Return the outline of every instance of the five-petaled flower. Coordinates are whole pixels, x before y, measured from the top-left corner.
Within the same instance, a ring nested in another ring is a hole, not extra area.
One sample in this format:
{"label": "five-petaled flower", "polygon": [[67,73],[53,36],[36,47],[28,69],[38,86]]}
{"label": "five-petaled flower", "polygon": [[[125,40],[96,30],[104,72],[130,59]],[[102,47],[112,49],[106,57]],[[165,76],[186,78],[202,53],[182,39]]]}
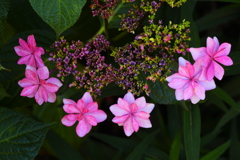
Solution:
{"label": "five-petaled flower", "polygon": [[166,79],[169,83],[168,82],[168,86],[174,89],[176,89],[175,94],[177,100],[186,100],[190,99],[193,104],[196,104],[200,99],[203,100],[205,99],[205,91],[208,90],[214,89],[216,87],[215,83],[213,79],[209,81],[200,79],[202,68],[200,61],[195,62],[193,66],[189,61],[188,61],[181,57],[179,57],[179,64],[178,73],[176,73],[166,78]]}
{"label": "five-petaled flower", "polygon": [[201,78],[202,79],[212,80],[214,76],[218,79],[220,80],[222,79],[224,74],[224,70],[218,63],[222,64],[226,66],[229,66],[233,64],[233,62],[231,58],[227,56],[229,53],[231,48],[231,44],[227,43],[222,43],[219,47],[219,42],[217,38],[215,37],[211,38],[209,37],[207,38],[206,47],[194,48],[190,48],[190,51],[194,60],[197,61],[201,61],[199,62],[203,67]]}
{"label": "five-petaled flower", "polygon": [[62,83],[56,78],[52,78],[54,77],[49,78],[49,72],[47,67],[45,66],[41,67],[37,69],[31,66],[27,65],[25,73],[26,78],[23,79],[18,82],[19,85],[24,88],[21,93],[20,95],[22,96],[26,96],[30,98],[35,97],[36,102],[40,105],[44,102],[55,102],[56,98],[56,94],[55,94],[62,85]]}
{"label": "five-petaled flower", "polygon": [[118,99],[118,104],[115,104],[111,106],[110,107],[111,112],[117,117],[114,117],[112,121],[120,126],[124,126],[124,131],[127,136],[131,136],[131,134],[135,131],[136,133],[139,129],[139,127],[147,128],[151,128],[153,126],[152,125],[149,119],[151,111],[153,110],[154,106],[154,104],[150,103],[146,103],[146,101],[144,97],[137,98],[136,101],[132,93],[128,92],[124,97],[123,99],[121,98]]}
{"label": "five-petaled flower", "polygon": [[44,65],[43,60],[42,62],[41,55],[45,54],[44,53],[44,49],[42,47],[38,47],[37,48],[35,39],[33,35],[29,35],[27,39],[27,42],[20,38],[19,37],[19,42],[20,46],[15,46],[14,48],[16,53],[22,57],[18,60],[18,64],[24,64],[29,65],[35,67],[43,67]]}
{"label": "five-petaled flower", "polygon": [[76,132],[79,137],[83,137],[88,133],[89,133],[92,127],[92,126],[96,126],[98,122],[103,122],[107,117],[106,113],[103,111],[98,109],[98,105],[95,101],[94,103],[93,100],[89,92],[86,92],[81,99],[78,100],[77,103],[70,99],[63,99],[64,106],[63,107],[64,111],[68,113],[68,115],[65,115],[61,120],[63,124],[67,126],[72,126],[76,121],[80,121],[79,122],[76,128]]}

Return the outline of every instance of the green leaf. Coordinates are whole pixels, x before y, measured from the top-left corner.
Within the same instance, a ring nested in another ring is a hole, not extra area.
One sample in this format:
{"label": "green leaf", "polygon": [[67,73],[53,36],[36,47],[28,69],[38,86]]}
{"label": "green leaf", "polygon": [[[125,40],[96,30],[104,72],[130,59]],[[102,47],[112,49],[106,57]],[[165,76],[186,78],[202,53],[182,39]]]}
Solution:
{"label": "green leaf", "polygon": [[167,82],[163,82],[163,83],[157,80],[158,81],[152,82],[148,82],[150,93],[150,97],[158,103],[161,104],[169,104],[176,103],[177,101],[175,95],[174,90],[170,88],[167,84]]}
{"label": "green leaf", "polygon": [[201,126],[200,111],[198,105],[192,105],[194,106],[189,106],[189,111],[184,110],[184,143],[186,156],[187,160],[195,160],[199,159],[200,143],[200,136]]}
{"label": "green leaf", "polygon": [[156,131],[155,131],[150,134],[143,139],[134,149],[127,157],[126,160],[140,160],[146,149],[150,143],[158,133],[160,131],[158,130]]}
{"label": "green leaf", "polygon": [[9,97],[11,95],[7,94],[7,93],[2,85],[0,83],[0,100],[5,97]]}
{"label": "green leaf", "polygon": [[228,104],[232,107],[239,111],[240,111],[240,105],[239,105],[232,99],[233,98],[228,95],[230,94],[228,94],[223,90],[219,87],[217,87],[213,90],[210,91],[217,96]]}
{"label": "green leaf", "polygon": [[1,0],[0,3],[0,46],[2,46],[2,39],[3,31],[5,26],[5,22],[7,18],[8,11],[10,6],[10,0]]}
{"label": "green leaf", "polygon": [[57,37],[59,37],[61,33],[73,25],[78,19],[81,13],[82,9],[86,2],[86,0],[57,0],[45,1],[33,0],[29,0],[33,8],[42,19],[56,31]]}
{"label": "green leaf", "polygon": [[214,133],[218,132],[219,129],[223,126],[229,121],[238,115],[239,115],[240,112],[235,110],[234,108],[231,108],[229,111],[224,114],[216,126],[213,132]]}
{"label": "green leaf", "polygon": [[53,131],[51,130],[47,133],[46,138],[47,141],[53,149],[57,155],[59,159],[60,160],[68,160],[66,159],[73,160],[84,160],[84,158],[73,148],[64,140],[57,134]]}
{"label": "green leaf", "polygon": [[230,144],[230,141],[228,141],[226,142],[212,151],[208,153],[208,154],[201,158],[201,160],[215,160],[219,158],[228,148]]}
{"label": "green leaf", "polygon": [[49,130],[52,125],[53,124],[44,124],[36,121],[28,117],[27,116],[7,108],[0,107],[0,112],[0,159],[5,159],[3,160],[12,159],[21,159],[32,160],[37,154],[42,144],[47,131]]}
{"label": "green leaf", "polygon": [[235,4],[233,5],[229,5],[220,9],[214,11],[201,18],[196,21],[196,25],[198,26],[199,31],[202,31],[207,29],[212,28],[223,23],[225,23],[229,21],[233,20],[240,17],[240,5]]}
{"label": "green leaf", "polygon": [[176,134],[171,146],[170,155],[170,160],[179,160],[179,155],[181,147],[181,140],[182,136],[180,131],[178,132],[176,133],[178,134]]}
{"label": "green leaf", "polygon": [[238,118],[234,118],[231,125],[231,132],[230,134],[231,142],[229,150],[230,160],[236,160],[240,159],[240,156],[239,151],[240,149],[239,145],[238,130],[238,124],[236,123],[236,119]]}

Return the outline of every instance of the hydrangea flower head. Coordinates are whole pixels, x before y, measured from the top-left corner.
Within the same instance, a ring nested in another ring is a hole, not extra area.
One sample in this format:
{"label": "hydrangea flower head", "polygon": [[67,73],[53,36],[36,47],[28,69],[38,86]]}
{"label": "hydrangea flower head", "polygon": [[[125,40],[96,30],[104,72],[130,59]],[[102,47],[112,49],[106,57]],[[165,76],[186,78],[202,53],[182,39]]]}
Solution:
{"label": "hydrangea flower head", "polygon": [[76,121],[80,121],[79,122],[76,128],[76,132],[79,137],[83,137],[88,133],[89,133],[92,127],[92,126],[96,126],[98,122],[103,122],[107,117],[106,113],[103,111],[98,109],[98,105],[95,101],[94,103],[93,100],[89,92],[86,92],[81,99],[78,100],[77,103],[74,101],[70,99],[63,99],[64,106],[63,107],[64,111],[69,114],[67,115],[65,115],[61,120],[63,125],[68,126],[72,126]]}
{"label": "hydrangea flower head", "polygon": [[33,35],[29,35],[27,39],[27,42],[20,38],[19,37],[19,42],[20,46],[15,46],[14,49],[17,54],[22,57],[18,60],[18,64],[24,64],[29,65],[35,67],[43,67],[44,65],[43,60],[42,62],[41,55],[45,54],[44,53],[44,49],[42,47],[38,47],[37,48],[35,39]]}
{"label": "hydrangea flower head", "polygon": [[195,104],[201,100],[199,99],[204,100],[205,98],[205,91],[208,90],[214,89],[216,87],[215,83],[213,79],[209,81],[200,79],[202,68],[200,61],[194,63],[194,65],[193,65],[188,61],[181,57],[179,59],[179,66],[178,73],[176,73],[166,78],[166,79],[169,83],[168,82],[168,86],[174,89],[176,89],[175,94],[177,100],[186,100],[190,99],[193,104]]}
{"label": "hydrangea flower head", "polygon": [[35,97],[36,102],[40,105],[42,105],[43,102],[55,102],[56,98],[56,94],[55,94],[62,85],[62,83],[56,78],[49,78],[49,72],[47,67],[45,66],[41,67],[36,70],[37,69],[33,67],[28,65],[26,68],[25,74],[26,78],[23,79],[18,82],[19,85],[24,88],[21,93],[22,94],[19,95],[28,97],[30,98]]}
{"label": "hydrangea flower head", "polygon": [[111,106],[110,107],[111,112],[117,117],[114,117],[112,121],[120,126],[123,126],[124,131],[127,136],[131,136],[131,134],[135,131],[136,133],[139,129],[139,127],[147,128],[151,128],[153,126],[152,125],[149,119],[151,111],[153,110],[154,106],[154,104],[150,103],[146,103],[146,101],[144,97],[137,98],[136,101],[132,93],[128,92],[124,97],[123,99],[121,98],[118,99],[118,104],[115,104]]}
{"label": "hydrangea flower head", "polygon": [[232,44],[226,43],[222,43],[220,46],[218,39],[215,37],[212,38],[208,37],[207,40],[206,47],[194,48],[190,48],[190,51],[194,60],[196,61],[200,61],[200,62],[204,68],[203,67],[202,75],[202,79],[206,79],[209,80],[213,79],[214,75],[217,79],[221,80],[222,79],[224,74],[224,70],[218,63],[228,66],[232,65],[233,63],[232,59],[228,56],[226,56],[230,53],[231,45]]}

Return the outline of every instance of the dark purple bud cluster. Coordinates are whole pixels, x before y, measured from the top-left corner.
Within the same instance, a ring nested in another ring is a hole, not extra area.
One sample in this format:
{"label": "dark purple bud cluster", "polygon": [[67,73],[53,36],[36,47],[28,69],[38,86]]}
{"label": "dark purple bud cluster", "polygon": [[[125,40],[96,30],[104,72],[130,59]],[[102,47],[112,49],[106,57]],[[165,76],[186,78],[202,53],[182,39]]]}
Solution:
{"label": "dark purple bud cluster", "polygon": [[[74,86],[77,88],[84,88],[95,95],[101,95],[101,89],[105,86],[112,82],[116,76],[116,72],[111,65],[105,63],[105,58],[104,53],[106,56],[106,51],[108,50],[110,45],[103,35],[97,35],[84,46],[80,41],[75,42],[74,40],[71,45],[62,38],[61,37],[61,41],[56,41],[51,47],[56,49],[56,52],[51,52],[49,60],[54,61],[56,65],[59,72],[58,76],[63,78],[70,74],[74,74],[75,80],[69,85],[70,87]],[[78,67],[77,64],[85,65],[84,67],[80,65]]]}
{"label": "dark purple bud cluster", "polygon": [[122,20],[120,23],[121,27],[122,26],[120,30],[125,30],[130,33],[134,34],[136,29],[137,29],[142,22],[147,18],[149,18],[149,22],[152,23],[156,12],[159,8],[161,4],[162,3],[154,1],[150,2],[146,0],[143,1],[142,0],[140,5],[141,6],[133,5],[133,9],[130,9],[127,14],[120,15],[120,18],[122,18]]}
{"label": "dark purple bud cluster", "polygon": [[96,16],[100,14],[101,17],[105,19],[109,19],[109,17],[113,15],[114,8],[116,7],[118,2],[120,1],[118,0],[91,0],[91,4],[92,3],[90,6],[90,7],[92,11],[93,16]]}

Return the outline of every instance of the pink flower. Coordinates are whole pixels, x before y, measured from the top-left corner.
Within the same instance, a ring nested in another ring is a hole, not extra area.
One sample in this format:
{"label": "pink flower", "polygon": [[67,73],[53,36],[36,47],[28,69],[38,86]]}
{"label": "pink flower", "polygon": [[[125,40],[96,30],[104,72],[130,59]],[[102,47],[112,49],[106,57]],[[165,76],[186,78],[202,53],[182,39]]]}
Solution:
{"label": "pink flower", "polygon": [[190,99],[193,104],[196,104],[200,99],[203,100],[205,99],[205,91],[208,90],[214,89],[216,87],[215,83],[212,78],[210,81],[206,80],[200,80],[200,76],[202,71],[202,67],[200,63],[195,61],[194,65],[190,65],[192,64],[180,56],[179,58],[179,66],[178,73],[176,73],[166,78],[166,79],[169,83],[168,82],[168,86],[174,89],[176,89],[175,94],[177,100],[185,100]]}
{"label": "pink flower", "polygon": [[38,47],[37,48],[35,39],[33,35],[29,35],[27,39],[27,42],[20,38],[19,39],[20,46],[15,46],[14,48],[16,53],[22,57],[18,60],[18,64],[24,64],[29,65],[35,67],[43,67],[44,65],[43,60],[42,62],[41,55],[45,54],[44,53],[44,49],[42,47]]}
{"label": "pink flower", "polygon": [[118,99],[118,104],[115,104],[111,106],[110,107],[111,112],[117,117],[114,117],[112,121],[120,126],[124,126],[124,131],[127,136],[131,136],[131,134],[135,131],[136,133],[139,129],[139,127],[147,128],[151,128],[153,126],[152,125],[149,119],[151,111],[153,110],[154,106],[154,104],[150,103],[146,103],[145,97],[141,97],[135,100],[135,99],[132,93],[128,92],[124,97],[123,99],[121,98]]}
{"label": "pink flower", "polygon": [[25,74],[26,78],[23,79],[18,82],[19,85],[24,88],[21,93],[20,95],[22,96],[26,96],[30,98],[35,97],[36,102],[40,105],[44,102],[55,102],[56,98],[56,94],[55,94],[62,85],[62,83],[56,78],[49,78],[49,72],[47,67],[45,66],[37,69],[33,67],[28,65],[26,68]]}
{"label": "pink flower", "polygon": [[231,46],[231,44],[227,43],[222,43],[219,47],[219,42],[217,38],[215,37],[212,38],[208,37],[207,40],[207,47],[194,48],[190,48],[190,51],[195,61],[200,61],[200,62],[204,68],[203,67],[202,75],[202,79],[212,80],[214,76],[218,79],[220,80],[222,79],[224,74],[224,70],[218,63],[222,64],[226,66],[229,66],[233,64],[233,62],[231,58],[227,56],[230,52]]}
{"label": "pink flower", "polygon": [[70,114],[64,116],[61,121],[62,121],[62,124],[66,126],[72,126],[76,121],[80,121],[79,122],[76,128],[76,132],[79,137],[83,137],[88,133],[89,133],[92,127],[92,126],[96,126],[98,122],[103,122],[107,117],[106,113],[103,111],[98,109],[98,105],[95,101],[94,103],[93,100],[89,92],[86,92],[81,99],[79,99],[77,103],[70,99],[63,99],[64,106],[63,107],[64,111]]}

